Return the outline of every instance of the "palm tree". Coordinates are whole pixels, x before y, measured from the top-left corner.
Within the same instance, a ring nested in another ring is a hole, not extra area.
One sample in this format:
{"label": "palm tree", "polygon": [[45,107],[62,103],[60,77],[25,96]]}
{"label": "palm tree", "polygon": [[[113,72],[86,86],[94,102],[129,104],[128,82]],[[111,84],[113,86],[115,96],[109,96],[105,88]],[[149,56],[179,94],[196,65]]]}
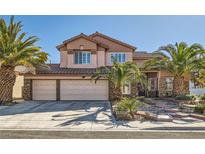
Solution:
{"label": "palm tree", "polygon": [[7,25],[4,19],[0,19],[0,73],[0,102],[2,103],[7,102],[11,102],[12,100],[12,90],[15,83],[16,75],[15,68],[18,66],[23,66],[27,67],[32,68],[43,65],[47,60],[48,53],[42,52],[40,47],[35,46],[35,44],[38,40],[38,38],[34,36],[31,36],[25,39],[26,33],[22,32],[22,23],[20,22],[14,22],[14,16],[12,16],[9,25]]}
{"label": "palm tree", "polygon": [[158,51],[154,52],[153,54],[158,56],[148,61],[144,64],[144,68],[149,69],[155,69],[166,70],[173,74],[174,78],[173,85],[173,94],[175,95],[186,94],[187,92],[188,85],[185,83],[184,78],[187,75],[189,75],[194,71],[203,69],[203,65],[205,65],[201,62],[204,61],[204,56],[205,54],[203,46],[199,44],[194,44],[190,46],[183,42],[179,42],[181,43],[176,43],[175,45],[169,44],[170,45],[160,47]]}
{"label": "palm tree", "polygon": [[[139,82],[143,83],[143,82],[145,78],[144,73],[143,75],[137,66],[137,65],[132,62],[118,63],[118,62],[114,60],[112,67],[107,66],[98,68],[96,72],[91,78],[96,82],[101,78],[105,78],[109,80],[114,86],[114,90],[112,91],[114,95],[114,99],[117,100],[121,100],[122,98],[122,86],[127,83]],[[103,75],[103,69],[105,73]]]}

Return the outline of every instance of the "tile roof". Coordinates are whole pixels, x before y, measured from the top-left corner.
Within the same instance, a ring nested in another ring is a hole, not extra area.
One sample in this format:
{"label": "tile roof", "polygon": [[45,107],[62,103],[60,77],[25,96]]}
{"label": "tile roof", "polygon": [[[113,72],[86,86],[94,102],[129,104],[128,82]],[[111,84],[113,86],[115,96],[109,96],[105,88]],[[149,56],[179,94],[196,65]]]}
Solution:
{"label": "tile roof", "polygon": [[[53,74],[51,75],[58,74],[62,74],[77,75],[91,75],[97,72],[95,71],[98,69],[94,68],[60,68],[60,64],[46,64],[50,67],[48,68],[40,68],[36,69],[36,73],[37,75],[40,74]],[[102,70],[104,69],[101,70],[102,74],[106,74],[106,70]]]}
{"label": "tile roof", "polygon": [[90,35],[90,37],[92,37],[97,36],[97,35],[105,38],[117,43],[130,48],[134,50],[138,49],[137,48],[131,45],[121,41],[108,36],[104,34],[100,33],[97,31],[96,32]]}
{"label": "tile roof", "polygon": [[108,48],[108,46],[96,40],[91,37],[86,35],[83,33],[82,33],[78,35],[64,41],[63,42],[63,43],[57,46],[57,49],[59,49],[64,46],[66,45],[64,44],[66,44],[73,41],[74,40],[78,39],[79,38],[84,38],[90,41],[95,43],[104,48]]}
{"label": "tile roof", "polygon": [[[134,52],[133,58],[135,59],[139,59],[137,58],[142,59],[143,58],[144,59],[148,59],[158,56],[156,55],[151,54],[153,53],[149,53],[145,51],[136,51],[138,52]],[[159,57],[161,57],[160,54]]]}

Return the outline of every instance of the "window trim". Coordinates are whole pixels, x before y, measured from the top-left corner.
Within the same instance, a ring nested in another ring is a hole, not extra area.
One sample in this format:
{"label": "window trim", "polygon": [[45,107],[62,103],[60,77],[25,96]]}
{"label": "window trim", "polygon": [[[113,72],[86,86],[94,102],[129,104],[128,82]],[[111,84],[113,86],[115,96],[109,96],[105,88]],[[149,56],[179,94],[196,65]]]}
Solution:
{"label": "window trim", "polygon": [[[126,62],[126,55],[125,52],[111,52],[111,54],[110,54],[110,64],[113,64],[113,58],[112,57],[115,57],[117,59],[117,62],[122,63]],[[120,61],[119,61],[120,58]],[[120,56],[119,55],[120,55]],[[118,57],[119,56],[119,57]],[[124,61],[123,61],[124,60]]]}
{"label": "window trim", "polygon": [[[124,84],[123,85],[121,90],[123,95],[130,95],[131,93],[131,83],[129,82]],[[128,91],[126,92],[123,91],[125,84],[128,84]]]}
{"label": "window trim", "polygon": [[[91,52],[89,51],[78,51],[74,52],[74,64],[79,65],[87,65],[91,64]],[[77,59],[78,63],[76,61],[76,54],[77,56],[78,61]],[[80,54],[78,53],[82,53],[82,55],[80,58]],[[81,60],[81,64],[80,62]]]}

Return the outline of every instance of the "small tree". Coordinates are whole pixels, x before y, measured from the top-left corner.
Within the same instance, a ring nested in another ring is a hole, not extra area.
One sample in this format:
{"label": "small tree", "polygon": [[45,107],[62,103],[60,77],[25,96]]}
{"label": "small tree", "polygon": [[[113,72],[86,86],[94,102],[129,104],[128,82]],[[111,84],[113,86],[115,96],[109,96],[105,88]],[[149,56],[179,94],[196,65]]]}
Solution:
{"label": "small tree", "polygon": [[144,105],[145,104],[137,99],[133,98],[132,99],[128,98],[124,97],[126,98],[124,98],[120,101],[121,102],[117,104],[117,110],[119,111],[123,111],[128,112],[128,113],[132,118],[133,120],[134,118],[135,113],[139,108],[140,107]]}
{"label": "small tree", "polygon": [[34,45],[38,41],[38,37],[32,36],[25,38],[26,34],[25,32],[21,32],[22,30],[22,23],[20,22],[14,22],[14,18],[12,15],[9,25],[7,25],[4,19],[0,19],[0,73],[0,102],[11,102],[12,100],[12,95],[13,87],[15,83],[16,75],[15,68],[18,66],[25,66],[31,68],[37,67],[38,66],[42,66],[47,60],[48,53],[42,52],[40,47]]}
{"label": "small tree", "polygon": [[[127,82],[133,83],[134,82],[139,82],[143,83],[143,81],[145,78],[144,73],[143,75],[137,66],[137,65],[132,62],[119,63],[116,61],[114,61],[112,66],[110,67],[107,66],[98,68],[96,73],[93,76],[92,74],[92,79],[96,81],[102,78],[108,79],[114,86],[114,90],[112,91],[114,95],[114,99],[117,100],[121,100],[122,98],[122,86]],[[105,73],[101,73],[104,71],[105,71]]]}

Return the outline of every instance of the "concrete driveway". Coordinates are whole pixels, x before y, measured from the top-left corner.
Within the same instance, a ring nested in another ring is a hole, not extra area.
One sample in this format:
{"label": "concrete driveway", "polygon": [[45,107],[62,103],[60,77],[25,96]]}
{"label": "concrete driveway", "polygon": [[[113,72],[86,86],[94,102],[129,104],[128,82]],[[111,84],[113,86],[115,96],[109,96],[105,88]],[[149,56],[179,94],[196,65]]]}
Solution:
{"label": "concrete driveway", "polygon": [[187,120],[182,122],[176,120],[172,122],[145,121],[115,121],[111,113],[110,101],[58,101],[60,102],[53,101],[47,102],[31,101],[28,102],[23,102],[16,105],[7,107],[3,106],[0,106],[0,130],[5,129],[30,129],[49,130],[65,131],[69,130],[76,131],[74,130],[81,131],[93,131],[108,130],[112,131],[115,130],[119,131],[122,130],[126,131],[131,130],[135,131],[138,130],[190,130],[196,130],[205,131],[205,122],[201,120],[185,119]]}
{"label": "concrete driveway", "polygon": [[67,101],[63,101],[55,102],[57,101],[44,102],[30,101],[28,102],[24,102],[13,106],[5,107],[0,107],[0,129],[82,129],[92,129],[93,127],[96,129],[100,129],[107,127],[113,126],[113,118],[111,113],[110,102],[108,101]]}

